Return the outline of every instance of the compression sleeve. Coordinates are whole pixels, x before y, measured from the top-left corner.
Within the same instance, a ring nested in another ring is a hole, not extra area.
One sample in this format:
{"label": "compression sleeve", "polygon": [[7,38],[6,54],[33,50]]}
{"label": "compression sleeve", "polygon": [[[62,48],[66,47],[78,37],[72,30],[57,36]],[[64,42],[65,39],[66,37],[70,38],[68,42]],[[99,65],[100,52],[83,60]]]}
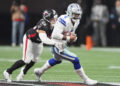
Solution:
{"label": "compression sleeve", "polygon": [[43,43],[50,45],[54,45],[55,43],[55,42],[47,37],[46,33],[39,33],[39,36]]}

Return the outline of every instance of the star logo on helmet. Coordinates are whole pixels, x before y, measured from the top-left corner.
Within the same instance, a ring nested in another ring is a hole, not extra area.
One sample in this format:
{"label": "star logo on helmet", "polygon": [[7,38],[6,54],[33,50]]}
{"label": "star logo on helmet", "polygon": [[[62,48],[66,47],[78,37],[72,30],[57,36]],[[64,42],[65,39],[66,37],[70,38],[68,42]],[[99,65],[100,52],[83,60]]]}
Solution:
{"label": "star logo on helmet", "polygon": [[71,9],[73,7],[71,4]]}

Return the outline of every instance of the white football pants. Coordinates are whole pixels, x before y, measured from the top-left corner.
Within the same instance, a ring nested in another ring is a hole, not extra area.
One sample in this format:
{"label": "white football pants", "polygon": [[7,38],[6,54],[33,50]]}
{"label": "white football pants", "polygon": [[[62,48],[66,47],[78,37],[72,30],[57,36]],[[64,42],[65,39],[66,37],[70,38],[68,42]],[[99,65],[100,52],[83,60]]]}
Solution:
{"label": "white football pants", "polygon": [[22,60],[26,63],[28,64],[29,63],[32,61],[35,62],[39,59],[38,58],[42,52],[43,50],[43,43],[35,43],[31,41],[31,40],[26,37],[26,33],[23,38],[23,56]]}

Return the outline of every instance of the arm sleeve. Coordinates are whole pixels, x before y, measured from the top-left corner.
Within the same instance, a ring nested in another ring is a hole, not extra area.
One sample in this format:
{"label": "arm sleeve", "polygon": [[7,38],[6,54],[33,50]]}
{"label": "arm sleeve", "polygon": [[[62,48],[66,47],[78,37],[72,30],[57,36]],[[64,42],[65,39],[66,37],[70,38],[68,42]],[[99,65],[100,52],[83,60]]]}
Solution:
{"label": "arm sleeve", "polygon": [[55,42],[47,37],[46,33],[39,33],[39,36],[43,43],[50,45],[54,45],[55,43]]}
{"label": "arm sleeve", "polygon": [[62,40],[63,38],[63,34],[62,34],[64,29],[64,25],[61,24],[61,23],[57,21],[57,22],[54,27],[53,32],[51,37],[54,39]]}

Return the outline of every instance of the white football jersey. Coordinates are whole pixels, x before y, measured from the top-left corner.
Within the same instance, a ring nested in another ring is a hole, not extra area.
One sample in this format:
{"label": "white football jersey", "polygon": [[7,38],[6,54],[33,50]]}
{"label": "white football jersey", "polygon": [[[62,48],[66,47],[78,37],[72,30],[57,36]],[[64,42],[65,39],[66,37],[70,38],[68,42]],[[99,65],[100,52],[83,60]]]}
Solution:
{"label": "white football jersey", "polygon": [[63,36],[63,33],[68,32],[76,33],[75,32],[75,31],[77,28],[79,24],[80,20],[77,20],[73,26],[73,24],[71,20],[68,15],[61,15],[58,19],[54,27],[52,34],[52,39],[57,42],[61,42],[66,43],[68,42],[66,40],[62,40]]}

